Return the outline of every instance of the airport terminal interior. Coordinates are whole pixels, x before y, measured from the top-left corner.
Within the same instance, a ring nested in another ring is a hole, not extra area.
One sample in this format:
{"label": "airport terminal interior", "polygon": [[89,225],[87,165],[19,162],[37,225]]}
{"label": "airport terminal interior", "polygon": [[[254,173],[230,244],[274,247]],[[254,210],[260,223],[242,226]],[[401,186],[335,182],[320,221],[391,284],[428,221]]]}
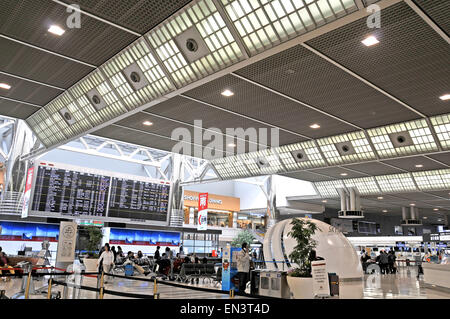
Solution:
{"label": "airport terminal interior", "polygon": [[0,299],[221,299],[450,299],[450,0],[1,0],[0,5]]}

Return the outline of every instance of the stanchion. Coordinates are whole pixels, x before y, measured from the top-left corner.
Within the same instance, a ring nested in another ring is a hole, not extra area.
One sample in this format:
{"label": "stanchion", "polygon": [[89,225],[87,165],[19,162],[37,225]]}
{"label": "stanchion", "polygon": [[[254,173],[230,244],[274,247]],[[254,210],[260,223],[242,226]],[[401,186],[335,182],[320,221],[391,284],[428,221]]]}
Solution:
{"label": "stanchion", "polygon": [[231,289],[229,293],[230,295],[230,299],[234,299],[234,289]]}
{"label": "stanchion", "polygon": [[52,277],[51,276],[48,282],[48,288],[47,299],[51,299],[52,282]]}
{"label": "stanchion", "polygon": [[99,299],[103,299],[104,291],[104,273],[102,270],[102,273],[100,281],[100,290]]}
{"label": "stanchion", "polygon": [[28,275],[28,276],[26,288],[25,295],[25,299],[29,299],[29,291],[31,282],[31,278],[32,272],[31,267],[29,272]]}
{"label": "stanchion", "polygon": [[153,288],[154,299],[158,299],[157,286],[157,281],[155,277],[154,282],[154,290]]}

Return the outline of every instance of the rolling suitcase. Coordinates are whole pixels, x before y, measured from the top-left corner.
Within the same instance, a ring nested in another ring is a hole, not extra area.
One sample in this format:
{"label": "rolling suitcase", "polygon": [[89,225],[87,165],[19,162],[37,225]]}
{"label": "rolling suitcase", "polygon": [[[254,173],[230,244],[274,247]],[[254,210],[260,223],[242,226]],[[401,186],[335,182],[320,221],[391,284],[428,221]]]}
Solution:
{"label": "rolling suitcase", "polygon": [[133,265],[129,264],[125,265],[125,276],[133,276],[134,272],[134,268]]}

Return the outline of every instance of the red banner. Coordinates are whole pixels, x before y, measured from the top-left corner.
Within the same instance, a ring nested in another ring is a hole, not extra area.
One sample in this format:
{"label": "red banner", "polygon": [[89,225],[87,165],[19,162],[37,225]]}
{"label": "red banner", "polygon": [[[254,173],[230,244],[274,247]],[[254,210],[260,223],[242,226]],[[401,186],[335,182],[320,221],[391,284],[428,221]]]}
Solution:
{"label": "red banner", "polygon": [[32,184],[34,171],[34,167],[32,167],[28,169],[26,183],[23,201],[22,212],[22,218],[27,218],[28,214],[29,205],[30,201]]}
{"label": "red banner", "polygon": [[201,193],[200,192],[199,197],[198,211],[204,210],[208,208],[208,193]]}

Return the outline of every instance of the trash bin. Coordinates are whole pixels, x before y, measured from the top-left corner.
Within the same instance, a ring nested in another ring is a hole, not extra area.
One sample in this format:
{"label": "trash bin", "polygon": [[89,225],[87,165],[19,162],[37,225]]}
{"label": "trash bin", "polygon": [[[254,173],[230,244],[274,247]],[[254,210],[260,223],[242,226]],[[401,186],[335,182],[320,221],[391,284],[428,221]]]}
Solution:
{"label": "trash bin", "polygon": [[259,291],[260,274],[261,274],[260,270],[252,270],[250,276],[250,294],[254,295],[258,295]]}
{"label": "trash bin", "polygon": [[335,273],[329,273],[328,275],[329,279],[330,295],[333,296],[338,296],[339,294],[339,276]]}

